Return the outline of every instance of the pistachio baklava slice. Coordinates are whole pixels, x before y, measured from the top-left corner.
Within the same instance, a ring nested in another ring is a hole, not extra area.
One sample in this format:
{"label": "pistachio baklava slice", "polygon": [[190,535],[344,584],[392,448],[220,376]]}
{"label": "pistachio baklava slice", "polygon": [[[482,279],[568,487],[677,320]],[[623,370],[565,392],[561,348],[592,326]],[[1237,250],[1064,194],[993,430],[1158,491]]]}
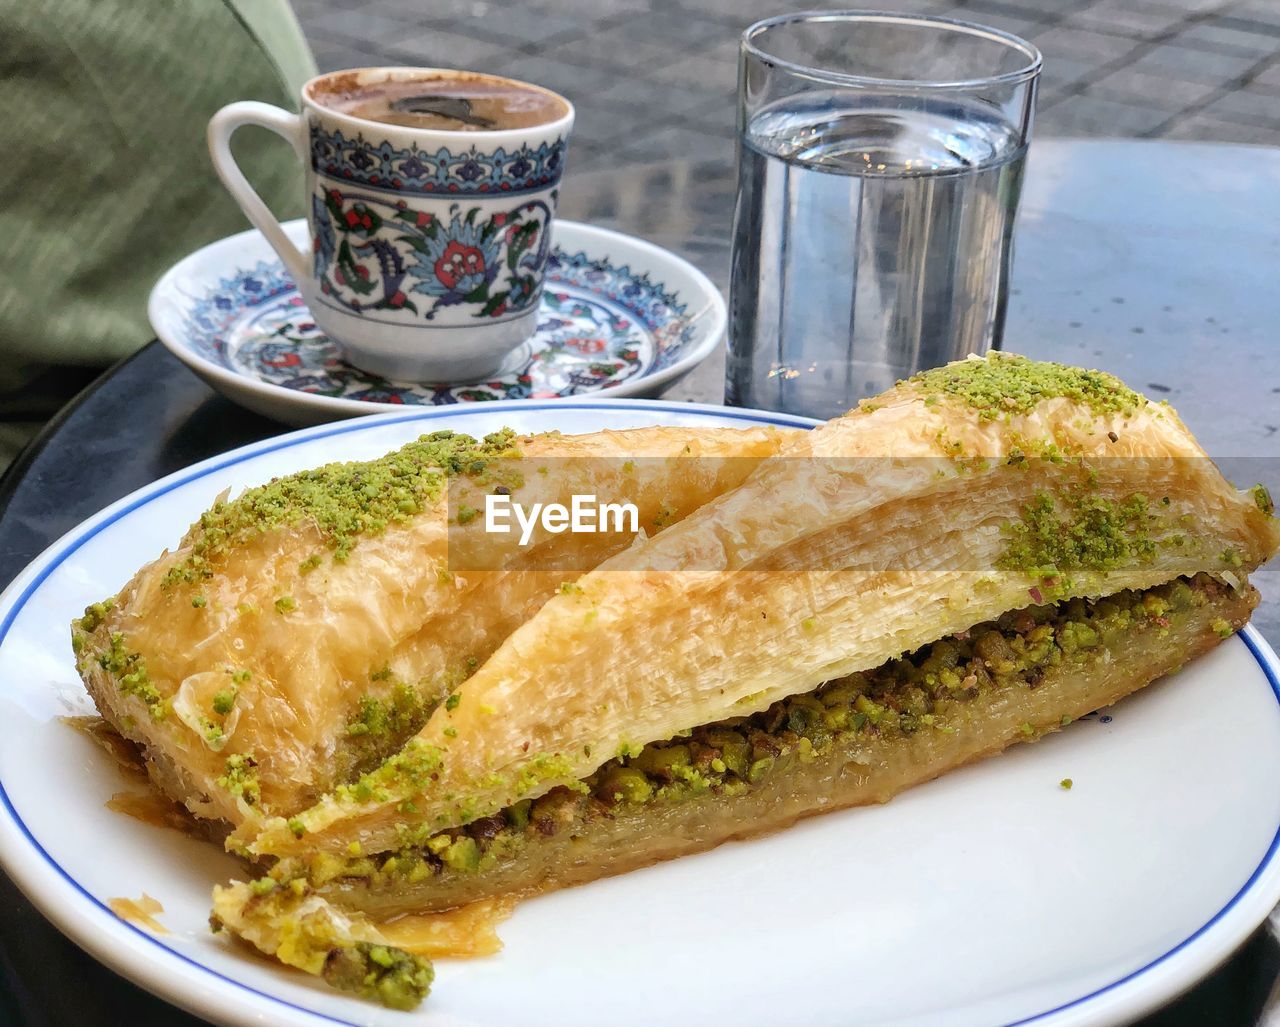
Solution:
{"label": "pistachio baklava slice", "polygon": [[[228,841],[234,849],[258,858],[377,857],[480,821],[490,822],[556,789],[592,792],[591,778],[604,764],[711,724],[763,713],[779,702],[884,664],[1027,607],[1138,593],[1207,572],[1246,596],[1245,575],[1275,554],[1280,536],[1264,490],[1239,491],[1225,480],[1169,406],[1152,403],[1104,373],[995,354],[918,375],[844,417],[792,438],[741,485],[577,579],[516,630],[396,755],[291,818],[247,824]],[[1131,667],[1084,683],[1042,711],[1046,719],[1019,714],[1035,731],[1149,682],[1146,654]],[[976,718],[913,774],[916,780],[1006,745],[1005,725],[993,711]],[[714,818],[690,843],[698,847],[753,828],[759,819]],[[1208,620],[1237,624],[1242,607],[1224,601]],[[897,790],[891,775],[867,784],[867,797]],[[1178,663],[1199,646],[1188,639]]]}

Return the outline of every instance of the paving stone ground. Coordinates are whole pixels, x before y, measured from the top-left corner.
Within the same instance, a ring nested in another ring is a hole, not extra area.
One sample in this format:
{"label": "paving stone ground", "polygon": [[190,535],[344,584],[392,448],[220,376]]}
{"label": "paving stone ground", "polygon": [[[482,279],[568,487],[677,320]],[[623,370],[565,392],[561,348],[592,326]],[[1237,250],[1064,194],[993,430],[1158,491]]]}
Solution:
{"label": "paving stone ground", "polygon": [[[494,71],[542,84],[567,94],[579,109],[570,165],[574,171],[604,169],[641,159],[732,157],[737,36],[750,21],[789,9],[775,0],[292,0],[323,71],[386,62]],[[1032,40],[1045,54],[1036,129],[1037,136],[1110,136],[1208,140],[1280,145],[1280,0],[876,0],[873,8],[948,15],[993,25]]]}

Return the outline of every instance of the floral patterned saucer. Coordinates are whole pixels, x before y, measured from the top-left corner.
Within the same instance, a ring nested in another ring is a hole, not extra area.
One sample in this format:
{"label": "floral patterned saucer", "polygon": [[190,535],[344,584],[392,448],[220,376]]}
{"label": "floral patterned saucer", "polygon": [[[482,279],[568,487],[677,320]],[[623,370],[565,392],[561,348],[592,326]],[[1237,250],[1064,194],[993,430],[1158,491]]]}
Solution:
{"label": "floral patterned saucer", "polygon": [[[340,347],[317,328],[296,285],[260,234],[252,230],[221,240],[186,257],[163,276],[152,291],[149,308],[152,325],[165,346],[214,387],[242,406],[290,424],[301,425],[413,406],[506,399],[543,399],[592,395],[606,397],[655,395],[700,364],[723,338],[726,320],[724,300],[708,279],[687,262],[664,249],[620,233],[573,222],[556,221],[537,331],[494,375],[482,381],[461,384],[392,382],[353,368],[342,360]],[[296,221],[284,225],[291,239],[306,244],[306,222]]]}

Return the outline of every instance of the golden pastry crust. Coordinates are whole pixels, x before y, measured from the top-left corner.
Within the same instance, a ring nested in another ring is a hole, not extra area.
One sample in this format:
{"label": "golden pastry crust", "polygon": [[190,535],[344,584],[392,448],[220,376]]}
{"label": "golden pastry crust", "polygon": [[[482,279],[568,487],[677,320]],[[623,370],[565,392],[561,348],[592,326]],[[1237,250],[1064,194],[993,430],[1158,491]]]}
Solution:
{"label": "golden pastry crust", "polygon": [[[660,512],[673,524],[706,500],[739,484],[788,434],[771,428],[710,430],[651,428],[580,436],[499,434],[480,443],[450,434],[417,442],[381,461],[328,468],[282,480],[218,506],[190,529],[178,547],[140,570],[109,606],[93,607],[74,630],[78,667],[100,711],[122,734],[143,746],[155,784],[200,816],[239,825],[301,809],[368,759],[393,752],[435,706],[564,580],[565,572],[533,570],[560,539],[539,530],[526,548],[513,536],[490,536],[486,552],[475,551],[456,524],[459,511],[501,485],[523,502],[562,500],[575,493],[597,491],[636,503],[642,524],[653,531]],[[625,546],[630,535],[578,535],[580,566],[591,566]],[[378,740],[352,732],[352,724],[369,709],[377,714]],[[454,464],[452,477],[432,469]],[[469,570],[483,558],[490,570]],[[545,462],[557,473],[539,474]]]}

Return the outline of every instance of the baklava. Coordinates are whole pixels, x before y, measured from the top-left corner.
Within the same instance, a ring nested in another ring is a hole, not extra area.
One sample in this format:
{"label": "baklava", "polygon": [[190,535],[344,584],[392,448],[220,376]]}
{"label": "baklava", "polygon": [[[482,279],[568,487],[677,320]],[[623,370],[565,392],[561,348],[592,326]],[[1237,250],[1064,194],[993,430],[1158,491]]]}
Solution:
{"label": "baklava", "polygon": [[[350,487],[349,473],[309,478],[306,490],[284,489],[271,531],[238,535],[224,503],[178,549],[138,577],[104,614],[92,609],[75,630],[81,667],[104,716],[165,764],[160,783],[230,829],[226,845],[246,859],[256,879],[216,889],[214,922],[285,962],[392,1005],[413,1005],[430,984],[426,962],[392,945],[377,925],[392,917],[586,882],[786,825],[811,814],[887,800],[902,789],[1060,728],[1174,670],[1240,629],[1258,600],[1246,575],[1276,553],[1280,536],[1266,489],[1230,486],[1168,405],[1151,402],[1105,373],[995,354],[922,373],[812,432],[741,434],[673,429],[669,446],[748,456],[732,473],[658,474],[645,509],[679,508],[662,529],[584,549],[580,575],[500,596],[509,578],[478,578],[468,593],[469,614],[432,583],[445,570],[426,539],[421,500],[384,526],[343,536],[346,566],[333,565],[333,538],[288,507],[298,493],[317,510]],[[386,664],[390,689],[429,666],[431,680],[381,748],[349,756],[355,675]],[[221,646],[213,684],[189,687],[192,668],[210,665],[211,607],[230,623],[242,604],[253,606],[236,660]],[[200,730],[239,667],[253,668],[228,717],[239,716],[226,747],[211,750]],[[503,457],[527,464],[529,443],[502,434],[483,441],[442,440],[463,465]],[[625,492],[625,477],[596,471],[592,487],[612,496]],[[330,571],[324,594],[298,569],[317,557]],[[454,555],[484,526],[460,522],[453,509]],[[520,494],[531,475],[473,485]],[[271,608],[284,580],[296,605],[277,618]],[[395,478],[377,480],[370,502],[387,505]],[[335,631],[334,597],[354,613]],[[305,615],[327,601],[323,624]],[[583,486],[566,472],[562,492]]]}

